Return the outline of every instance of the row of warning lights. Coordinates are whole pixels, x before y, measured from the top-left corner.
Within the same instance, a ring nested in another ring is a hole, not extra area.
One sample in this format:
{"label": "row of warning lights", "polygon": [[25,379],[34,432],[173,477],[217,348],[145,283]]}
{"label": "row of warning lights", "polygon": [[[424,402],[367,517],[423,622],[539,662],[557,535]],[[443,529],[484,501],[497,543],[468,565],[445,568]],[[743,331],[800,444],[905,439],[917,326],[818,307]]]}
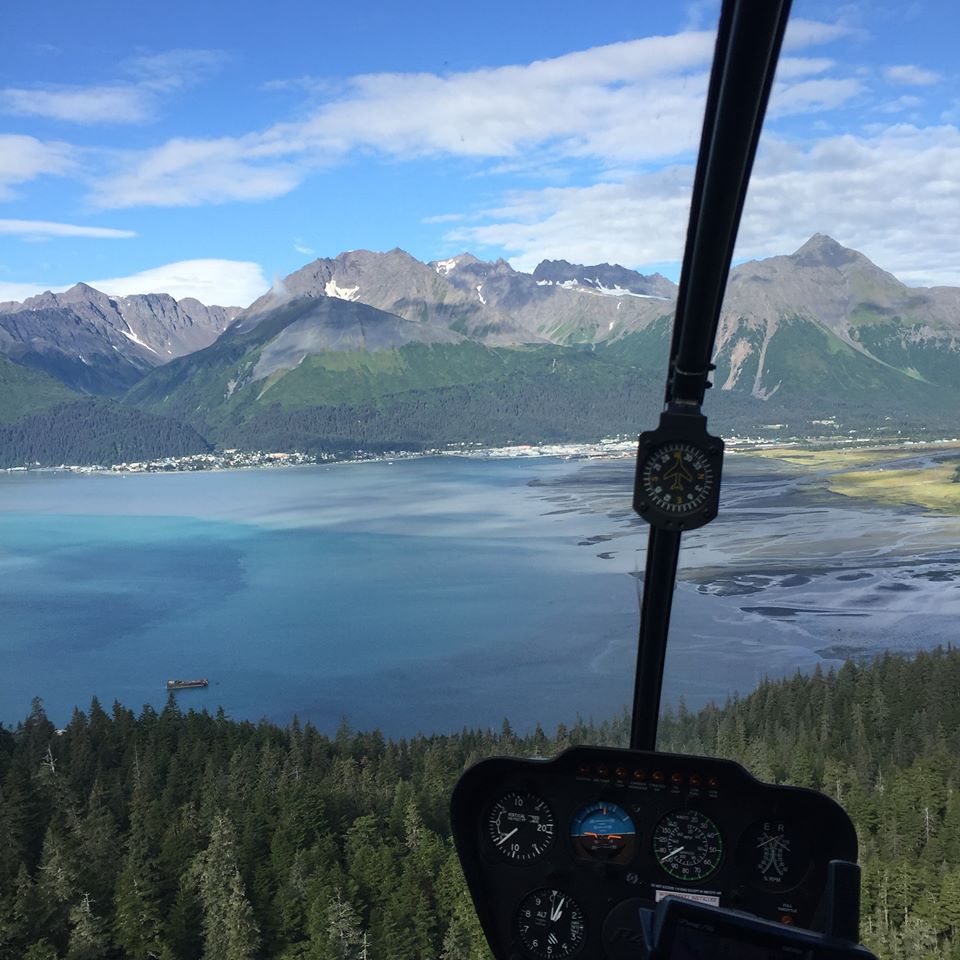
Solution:
{"label": "row of warning lights", "polygon": [[639,783],[650,782],[657,784],[669,783],[675,786],[687,785],[692,788],[700,788],[705,785],[710,789],[715,789],[720,785],[717,776],[702,777],[695,773],[686,775],[675,771],[668,776],[663,770],[655,770],[650,773],[641,768],[636,768],[631,771],[626,767],[620,766],[613,768],[611,776],[611,768],[605,764],[592,765],[584,763],[579,765],[577,771],[578,777],[620,781],[625,782],[630,781]]}

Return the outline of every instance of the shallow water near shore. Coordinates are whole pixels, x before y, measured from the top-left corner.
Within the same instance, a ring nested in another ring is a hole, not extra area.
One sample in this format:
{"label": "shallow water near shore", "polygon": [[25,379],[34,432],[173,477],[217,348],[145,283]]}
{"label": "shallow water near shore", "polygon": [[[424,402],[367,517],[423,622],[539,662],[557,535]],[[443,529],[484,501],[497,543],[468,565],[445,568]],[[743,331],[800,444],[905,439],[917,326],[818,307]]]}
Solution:
{"label": "shallow water near shore", "polygon": [[[498,725],[504,716],[519,728],[615,714],[631,698],[645,529],[629,512],[630,462],[432,458],[284,469],[134,476],[0,475],[0,721],[11,725],[26,716],[32,696],[41,696],[54,722],[63,723],[94,694],[105,704],[163,707],[168,677],[209,677],[209,689],[177,693],[180,706],[223,710],[234,718],[288,722],[293,714],[331,731],[345,716],[356,729],[377,726],[392,735]],[[889,649],[903,652],[955,641],[960,614],[960,518],[929,516],[829,495],[809,476],[760,458],[729,458],[721,517],[712,526],[685,536],[664,699],[694,707],[752,689],[764,675],[779,676]]]}

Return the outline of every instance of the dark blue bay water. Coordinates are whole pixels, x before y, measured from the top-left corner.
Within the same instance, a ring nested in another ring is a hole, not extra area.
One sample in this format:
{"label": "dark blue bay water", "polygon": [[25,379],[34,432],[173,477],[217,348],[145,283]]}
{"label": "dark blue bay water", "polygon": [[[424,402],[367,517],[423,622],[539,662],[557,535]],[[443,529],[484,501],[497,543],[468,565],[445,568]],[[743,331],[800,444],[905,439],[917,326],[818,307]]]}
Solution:
{"label": "dark blue bay water", "polygon": [[[645,534],[628,515],[630,464],[439,458],[273,470],[138,476],[0,474],[0,721],[10,725],[25,716],[35,695],[59,724],[94,694],[105,704],[163,706],[169,677],[210,677],[210,689],[178,693],[182,707],[223,708],[232,717],[288,722],[294,713],[329,731],[346,715],[352,725],[397,734],[499,724],[506,715],[519,728],[615,714],[631,696],[637,610],[636,571],[642,569]],[[949,639],[960,608],[955,573],[960,577],[960,521],[861,507],[824,495],[769,463],[736,459],[728,471],[724,520],[687,539],[668,670],[667,697],[695,706],[737,690],[747,692],[764,674],[779,675],[837,659],[843,650],[911,649]]]}

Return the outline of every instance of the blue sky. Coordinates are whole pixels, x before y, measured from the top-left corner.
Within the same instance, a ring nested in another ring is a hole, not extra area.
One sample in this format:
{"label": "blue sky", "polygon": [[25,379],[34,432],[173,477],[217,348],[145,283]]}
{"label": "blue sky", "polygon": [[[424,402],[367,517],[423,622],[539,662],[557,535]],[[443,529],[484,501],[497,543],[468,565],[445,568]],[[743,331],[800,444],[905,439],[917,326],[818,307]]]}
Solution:
{"label": "blue sky", "polygon": [[[357,248],[386,250],[398,245],[424,261],[467,251],[529,270],[542,258],[616,262],[677,277],[717,12],[717,3],[391,3],[363,0],[347,5],[236,1],[228,6],[174,0],[132,7],[109,0],[6,5],[0,16],[6,42],[0,70],[0,301],[86,281],[114,294],[156,291],[245,306],[278,278],[317,257]],[[960,16],[955,3],[849,3],[797,0],[747,206],[736,256],[741,259],[791,252],[816,231],[829,233],[911,284],[960,284],[960,87],[956,55]]]}

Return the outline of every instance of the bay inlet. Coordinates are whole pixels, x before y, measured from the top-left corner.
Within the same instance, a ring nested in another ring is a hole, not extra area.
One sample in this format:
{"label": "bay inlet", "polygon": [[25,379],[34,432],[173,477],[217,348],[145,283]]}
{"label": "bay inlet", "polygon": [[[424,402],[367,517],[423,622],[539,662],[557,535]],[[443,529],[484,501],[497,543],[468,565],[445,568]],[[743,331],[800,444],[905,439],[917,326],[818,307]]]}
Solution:
{"label": "bay inlet", "polygon": [[[633,467],[629,461],[485,460],[445,457],[259,470],[126,476],[23,473],[0,475],[0,721],[10,726],[25,716],[35,695],[59,725],[96,695],[103,705],[163,708],[170,677],[207,677],[209,689],[176,693],[182,708],[224,709],[233,718],[288,723],[294,714],[330,732],[345,718],[354,728],[378,727],[390,736],[498,725],[505,716],[519,729],[617,713],[631,698],[645,529],[628,510]],[[751,690],[764,675],[781,676],[887,650],[908,651],[954,641],[960,609],[960,519],[842,498],[788,466],[751,456],[728,459],[721,516],[713,525],[685,537],[664,699],[694,707]]]}

